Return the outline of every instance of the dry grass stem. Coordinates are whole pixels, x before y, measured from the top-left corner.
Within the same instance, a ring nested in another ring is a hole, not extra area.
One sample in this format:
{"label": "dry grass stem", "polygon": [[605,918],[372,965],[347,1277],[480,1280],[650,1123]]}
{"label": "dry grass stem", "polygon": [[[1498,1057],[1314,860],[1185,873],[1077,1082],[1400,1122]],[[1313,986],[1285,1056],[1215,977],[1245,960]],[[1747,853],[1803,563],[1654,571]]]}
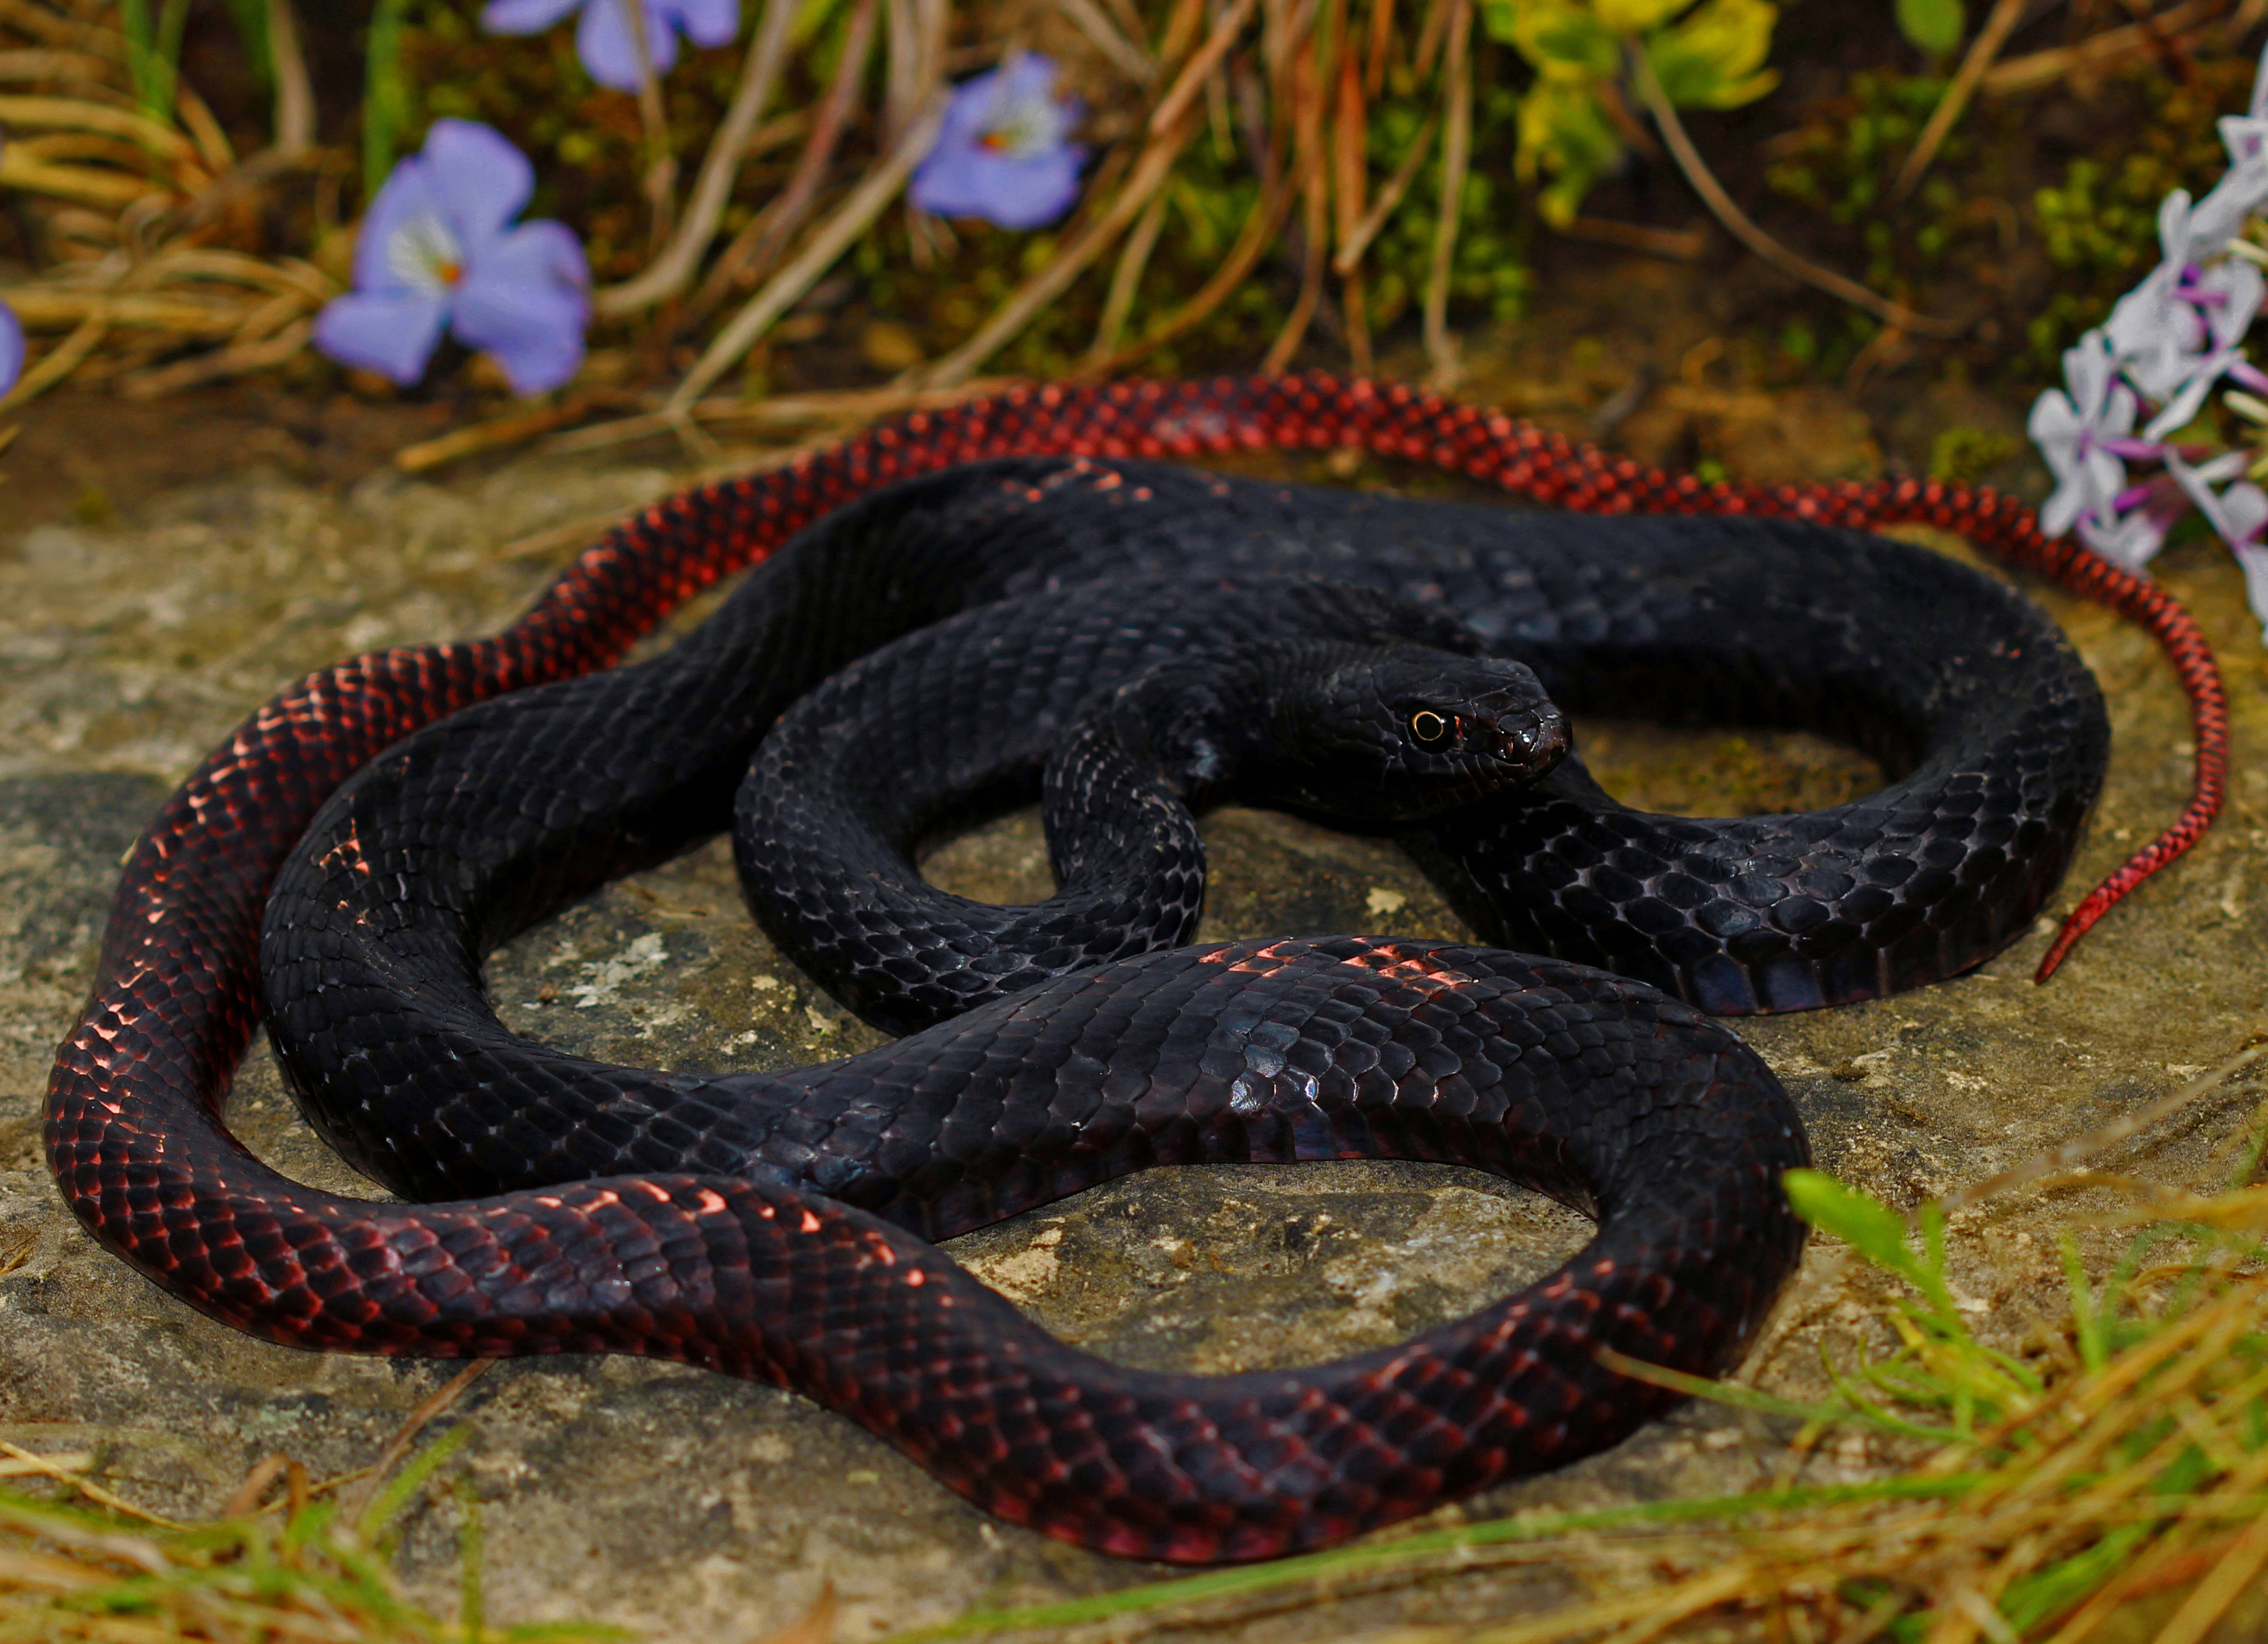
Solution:
{"label": "dry grass stem", "polygon": [[849,126],[871,52],[877,22],[877,0],[855,0],[836,72],[814,114],[809,136],[784,187],[743,228],[717,260],[688,307],[687,320],[704,319],[733,288],[751,284],[762,275],[802,225],[816,201],[842,136]]}
{"label": "dry grass stem", "polygon": [[770,326],[811,288],[902,189],[906,179],[933,143],[945,113],[945,98],[937,95],[882,165],[872,171],[814,232],[802,251],[774,276],[718,335],[671,394],[664,415],[681,419],[688,407],[744,356]]}
{"label": "dry grass stem", "polygon": [[1945,139],[1965,110],[1978,84],[2027,10],[2029,0],[1999,0],[1929,119],[1893,184],[1888,198],[1893,205],[1905,199],[1918,184]]}
{"label": "dry grass stem", "polygon": [[1442,158],[1440,214],[1437,220],[1423,310],[1423,339],[1430,364],[1428,384],[1438,391],[1452,389],[1462,374],[1457,346],[1447,326],[1448,290],[1470,153],[1473,93],[1469,48],[1472,18],[1470,0],[1452,0],[1446,39],[1447,123]]}
{"label": "dry grass stem", "polygon": [[1141,279],[1163,226],[1171,199],[1162,191],[1154,195],[1135,224],[1115,268],[1095,334],[1085,364],[1089,371],[1116,350],[1137,297]]}
{"label": "dry grass stem", "polygon": [[602,315],[636,312],[682,290],[691,281],[721,217],[755,128],[784,70],[797,8],[796,0],[767,0],[729,106],[704,155],[684,217],[652,262],[632,280],[593,292],[593,309]]}
{"label": "dry grass stem", "polygon": [[476,1359],[463,1365],[446,1383],[416,1406],[387,1443],[365,1477],[337,1491],[341,1513],[350,1520],[362,1515],[379,1484],[399,1463],[420,1432],[435,1418],[454,1403],[478,1378],[494,1366],[494,1360]]}
{"label": "dry grass stem", "polygon": [[2210,1094],[2239,1072],[2268,1056],[2268,1043],[2249,1046],[2161,1097],[2098,1128],[2059,1144],[2006,1171],[1949,1193],[1940,1202],[1948,1214],[2075,1166],[2081,1161],[2134,1136],[2161,1119]]}
{"label": "dry grass stem", "polygon": [[1094,0],[1056,0],[1058,10],[1133,84],[1146,86],[1155,81],[1159,66],[1144,50],[1130,40]]}
{"label": "dry grass stem", "polygon": [[2161,40],[2186,46],[2205,27],[2228,12],[2228,0],[2185,0],[2144,20],[2106,30],[2071,46],[2039,51],[1998,63],[1982,77],[1979,89],[1987,95],[2004,95],[2033,91],[2073,77],[2099,71],[2147,51]]}
{"label": "dry grass stem", "polygon": [[1921,335],[1941,338],[1960,334],[1966,324],[1923,315],[1841,275],[1799,256],[1758,227],[1726,193],[1696,149],[1660,87],[1643,51],[1630,52],[1633,82],[1686,180],[1721,224],[1756,255],[1782,272],[1874,314],[1896,327]]}
{"label": "dry grass stem", "polygon": [[1378,197],[1349,232],[1333,262],[1335,271],[1344,275],[1359,267],[1372,241],[1398,209],[1431,150],[1441,121],[1438,111],[1428,117]]}

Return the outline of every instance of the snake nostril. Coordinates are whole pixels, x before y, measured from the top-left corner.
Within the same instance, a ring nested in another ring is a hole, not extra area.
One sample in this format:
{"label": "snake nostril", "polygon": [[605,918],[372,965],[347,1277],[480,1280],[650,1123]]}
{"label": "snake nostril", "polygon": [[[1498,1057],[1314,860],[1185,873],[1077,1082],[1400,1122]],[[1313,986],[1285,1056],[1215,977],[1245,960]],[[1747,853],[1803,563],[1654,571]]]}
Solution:
{"label": "snake nostril", "polygon": [[1565,719],[1557,715],[1529,716],[1518,730],[1510,732],[1505,739],[1509,756],[1522,761],[1531,761],[1546,753],[1555,753],[1563,750],[1568,741]]}

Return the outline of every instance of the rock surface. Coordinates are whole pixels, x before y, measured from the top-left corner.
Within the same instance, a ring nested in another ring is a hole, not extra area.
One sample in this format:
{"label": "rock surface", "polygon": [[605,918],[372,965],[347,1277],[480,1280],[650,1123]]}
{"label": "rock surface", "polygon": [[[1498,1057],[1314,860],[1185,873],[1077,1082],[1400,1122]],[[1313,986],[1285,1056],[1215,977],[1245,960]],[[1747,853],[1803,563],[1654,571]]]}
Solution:
{"label": "rock surface", "polygon": [[[59,1207],[38,1157],[38,1112],[49,1057],[80,1003],[118,860],[168,786],[248,710],[300,672],[354,650],[482,632],[511,617],[596,521],[684,481],[653,466],[530,462],[445,485],[374,478],[340,498],[260,472],[162,496],[102,530],[48,524],[0,539],[0,1437],[37,1450],[99,1448],[110,1488],[168,1513],[211,1513],[262,1456],[284,1451],[322,1479],[366,1466],[447,1368],[299,1354],[242,1339],[166,1297],[91,1244]],[[1157,1575],[990,1522],[875,1442],[790,1394],[626,1358],[499,1364],[439,1418],[473,1430],[455,1472],[481,1502],[491,1620],[612,1620],[653,1638],[753,1637],[792,1620],[832,1582],[845,1640],[950,1619],[969,1608],[1096,1592]],[[1972,977],[1873,1005],[1743,1025],[1801,1105],[1822,1165],[1901,1205],[1983,1177],[2129,1110],[2233,1052],[2264,1021],[2259,871],[2268,841],[2261,648],[2231,564],[2199,549],[2164,568],[2221,645],[2239,716],[2232,810],[2204,847],[2114,915],[2049,988],[2030,986],[2045,927]],[[1159,1171],[956,1241],[957,1258],[1065,1338],[1129,1364],[1211,1370],[1310,1361],[1397,1339],[1506,1293],[1582,1238],[1580,1217],[1471,1171],[1386,1164]],[[631,1061],[780,1068],[855,1052],[874,1039],[781,961],[742,916],[726,851],[714,846],[600,894],[497,955],[490,982],[508,1022],[571,1048]],[[1205,936],[1342,932],[1462,936],[1429,884],[1388,846],[1238,811],[1210,820],[1216,884]],[[1739,1489],[1792,1470],[1812,1480],[1861,1476],[1882,1461],[1864,1440],[1796,1458],[1781,1429],[1711,1406],[1684,1411],[1607,1456],[1444,1512],[1444,1519]],[[2108,690],[2117,738],[2110,787],[2061,906],[2177,812],[2187,789],[2187,729],[2180,698],[2148,640],[2102,612],[2044,592]],[[1759,810],[1822,803],[1867,782],[1863,762],[1803,738],[1584,727],[1602,779],[1636,802]],[[2016,1339],[2029,1299],[2053,1286],[2056,1228],[2097,1199],[2070,1192],[1997,1201],[1954,1229],[1962,1303]],[[1514,1567],[1338,1600],[1333,1637],[1516,1611],[1572,1592],[1565,1577]],[[1819,1247],[1744,1376],[1798,1397],[1815,1389],[1820,1340],[1856,1328],[1867,1285]],[[2237,1089],[2097,1162],[2110,1170],[2184,1184],[2222,1173],[2257,1097]],[[278,1167],[325,1186],[369,1192],[301,1127],[259,1048],[232,1099],[230,1120]],[[930,871],[968,895],[1026,896],[1046,877],[1035,824],[1018,816],[946,848]],[[452,1605],[460,1498],[443,1490],[410,1509],[401,1567],[426,1603]],[[1226,1635],[1255,1640],[1316,1637],[1314,1611],[1244,1619]]]}

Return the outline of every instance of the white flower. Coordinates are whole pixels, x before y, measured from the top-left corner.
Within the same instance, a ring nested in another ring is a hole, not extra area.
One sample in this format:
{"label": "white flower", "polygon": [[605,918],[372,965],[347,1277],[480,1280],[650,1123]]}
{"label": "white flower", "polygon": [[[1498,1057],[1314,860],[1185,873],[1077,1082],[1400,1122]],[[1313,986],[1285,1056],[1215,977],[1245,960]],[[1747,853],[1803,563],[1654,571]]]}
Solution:
{"label": "white flower", "polygon": [[2174,287],[2174,302],[2194,315],[2191,349],[2167,352],[2154,357],[2152,376],[2145,378],[2140,360],[2128,365],[2127,377],[2146,395],[2163,403],[2143,429],[2144,438],[2159,439],[2186,425],[2197,414],[2214,384],[2244,356],[2241,343],[2268,293],[2268,280],[2251,262],[2226,259]]}
{"label": "white flower", "polygon": [[[2268,495],[2250,481],[2239,478],[2248,464],[2248,452],[2231,451],[2191,467],[2175,452],[2167,453],[2167,468],[2215,531],[2234,551],[2244,573],[2250,605],[2264,625],[2264,638],[2268,638],[2268,549],[2259,539],[2268,525]],[[2231,481],[2218,493],[2212,488]]]}
{"label": "white flower", "polygon": [[2268,549],[2257,542],[2236,546],[2235,553],[2244,575],[2250,607],[2262,622],[2264,642],[2268,642]]}
{"label": "white flower", "polygon": [[[2223,255],[2233,232],[2258,202],[2217,190],[2194,209],[2185,191],[2175,191],[2161,206],[2158,224],[2165,258],[2136,289],[2119,300],[2102,330],[2128,380],[2160,408],[2142,431],[2145,438],[2157,439],[2192,420],[2215,382],[2242,356],[2239,344],[2268,294],[2268,282],[2250,261]],[[2250,169],[2261,184],[2268,185],[2268,158]],[[2233,217],[2228,214],[2239,202],[2243,209]]]}
{"label": "white flower", "polygon": [[[2234,548],[2256,543],[2268,520],[2268,495],[2251,481],[2241,478],[2250,459],[2247,451],[2229,451],[2192,467],[2175,451],[2169,449],[2165,458],[2166,468],[2220,536]],[[2228,481],[2225,490],[2216,493],[2213,488]]]}
{"label": "white flower", "polygon": [[2161,547],[2170,522],[2160,510],[2139,506],[2124,516],[2084,516],[2077,522],[2076,532],[2081,541],[2096,553],[2132,570],[2139,571]]}
{"label": "white flower", "polygon": [[2062,535],[2081,519],[2098,520],[2107,527],[2116,517],[2111,503],[2125,488],[2125,468],[2116,450],[2106,448],[2105,440],[2131,434],[2138,411],[2133,392],[2117,378],[2117,359],[2103,330],[2088,332],[2063,358],[2069,393],[2051,389],[2042,393],[2028,421],[2028,434],[2042,451],[2057,479],[2058,487],[2040,510],[2041,527],[2051,536]]}

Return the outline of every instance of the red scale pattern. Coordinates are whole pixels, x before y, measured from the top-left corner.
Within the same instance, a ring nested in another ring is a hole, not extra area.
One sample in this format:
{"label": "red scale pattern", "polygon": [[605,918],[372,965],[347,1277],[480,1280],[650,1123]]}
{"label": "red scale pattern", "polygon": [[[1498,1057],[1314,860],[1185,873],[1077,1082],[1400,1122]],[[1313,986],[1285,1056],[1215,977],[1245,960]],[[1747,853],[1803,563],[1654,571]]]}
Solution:
{"label": "red scale pattern", "polygon": [[[754,1186],[688,1178],[595,1183],[454,1207],[362,1206],[311,1193],[269,1172],[225,1133],[217,1116],[257,1016],[256,950],[265,888],[317,808],[349,774],[401,737],[477,700],[604,667],[684,598],[761,558],[823,512],[887,483],[974,459],[1022,454],[1172,458],[1267,447],[1357,447],[1427,463],[1574,510],[1785,515],[1861,529],[1907,519],[1942,526],[2142,623],[2169,652],[2193,707],[2197,783],[2183,818],[2080,904],[2041,966],[2043,978],[2112,902],[2200,838],[2222,801],[2227,708],[2211,650],[2177,601],[2074,543],[2045,540],[2029,510],[1991,492],[1910,481],[1808,488],[1711,486],[1609,456],[1495,414],[1398,388],[1306,377],[1036,389],[902,420],[770,473],[696,489],[647,510],[581,556],[517,624],[490,640],[377,652],[313,674],[249,718],[168,801],[129,861],[113,909],[92,1001],[59,1053],[47,1102],[47,1151],[65,1199],[97,1238],[166,1288],[242,1329],[303,1346],[472,1354],[564,1350],[642,1351],[799,1384],[853,1413],[997,1513],[1110,1550],[1192,1560],[1264,1556],[1405,1515],[1505,1473],[1505,1435],[1518,1433],[1521,1468],[1561,1461],[1626,1431],[1660,1401],[1601,1405],[1593,1326],[1624,1329],[1623,1351],[1703,1369],[1731,1361],[1795,1251],[1772,1155],[1758,1152],[1734,1198],[1697,1215],[1707,1235],[1668,1249],[1631,1247],[1563,1274],[1465,1345],[1468,1361],[1422,1355],[1359,1376],[1331,1432],[1283,1442],[1293,1463],[1335,1456],[1329,1487],[1237,1517],[1167,1496],[1188,1484],[1130,1473],[1092,1489],[1059,1451],[1035,1465],[1064,1488],[1014,1472],[1032,1401],[1091,1396],[970,1354],[963,1326],[1012,1325],[1015,1315],[924,1244],[845,1208]],[[855,1376],[820,1330],[799,1345],[703,1330],[701,1317],[822,1317],[886,1249],[920,1320],[887,1327],[861,1349]],[[639,1278],[606,1314],[542,1315],[547,1287],[573,1276],[585,1241],[608,1243]],[[1499,1379],[1497,1441],[1460,1453],[1439,1418],[1440,1399],[1467,1402],[1479,1366]],[[1746,1246],[1756,1277],[1728,1306],[1695,1300],[1694,1252]],[[1123,1427],[1141,1398],[1094,1392],[1093,1421]],[[455,1302],[475,1292],[514,1305],[453,1325]]]}

